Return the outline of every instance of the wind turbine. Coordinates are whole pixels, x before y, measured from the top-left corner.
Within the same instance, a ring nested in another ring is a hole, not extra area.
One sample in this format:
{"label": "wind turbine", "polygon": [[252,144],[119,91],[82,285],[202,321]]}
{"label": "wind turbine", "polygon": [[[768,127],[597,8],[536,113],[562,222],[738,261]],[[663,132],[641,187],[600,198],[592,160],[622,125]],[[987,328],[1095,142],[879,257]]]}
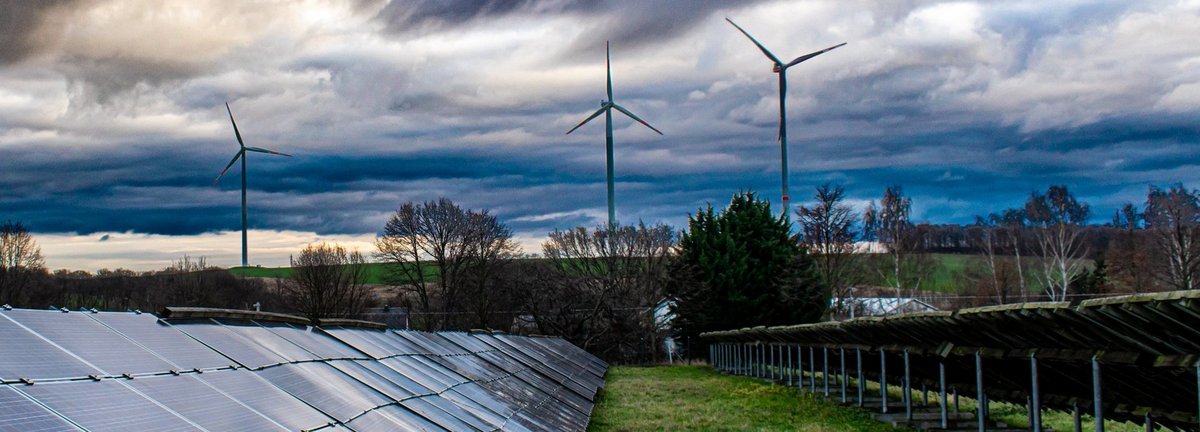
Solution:
{"label": "wind turbine", "polygon": [[611,60],[608,41],[606,44],[607,90],[608,100],[602,101],[598,110],[567,132],[568,135],[604,112],[606,120],[606,143],[607,177],[608,222],[610,230],[616,223],[614,197],[615,199],[613,143],[612,108],[617,110],[661,135],[660,131],[628,110],[614,102],[611,73]]}
{"label": "wind turbine", "polygon": [[790,206],[790,199],[788,191],[788,160],[786,130],[786,114],[785,103],[787,86],[786,81],[786,69],[817,56],[847,44],[843,43],[825,49],[798,57],[790,62],[785,63],[772,53],[747,32],[727,17],[726,20],[754,43],[773,64],[773,71],[779,75],[779,99],[780,117],[778,138],[780,142],[782,169],[782,199],[784,215],[788,214]]}
{"label": "wind turbine", "polygon": [[229,103],[225,103],[240,149],[221,173],[213,180],[214,186],[219,180],[240,158],[241,160],[241,203],[242,239],[242,267],[248,267],[247,238],[247,200],[246,196],[247,186],[246,155],[246,151],[265,153],[276,155],[291,157],[292,155],[257,147],[246,147],[228,104]]}

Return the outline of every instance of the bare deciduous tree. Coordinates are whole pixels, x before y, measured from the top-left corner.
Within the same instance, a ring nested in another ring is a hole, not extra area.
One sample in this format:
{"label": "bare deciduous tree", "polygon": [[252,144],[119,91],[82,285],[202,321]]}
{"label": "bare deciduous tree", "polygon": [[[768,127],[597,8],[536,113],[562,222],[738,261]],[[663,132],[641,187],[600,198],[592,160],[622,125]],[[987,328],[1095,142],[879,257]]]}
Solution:
{"label": "bare deciduous tree", "polygon": [[1164,190],[1151,185],[1148,195],[1145,216],[1146,226],[1151,230],[1156,245],[1163,256],[1160,260],[1162,271],[1156,272],[1165,283],[1178,290],[1188,290],[1196,288],[1200,270],[1200,198],[1200,192],[1185,189],[1182,184],[1178,183]]}
{"label": "bare deciduous tree", "polygon": [[365,309],[370,299],[370,289],[364,285],[366,262],[361,253],[357,251],[349,251],[338,245],[320,244],[306,246],[297,257],[291,260],[292,276],[281,283],[280,288],[285,298],[293,308],[311,319],[356,317]]}
{"label": "bare deciduous tree", "polygon": [[876,238],[885,248],[889,256],[888,264],[878,269],[881,277],[893,285],[897,297],[901,297],[901,290],[906,288],[915,290],[919,289],[922,281],[930,266],[930,260],[917,250],[922,241],[910,219],[911,207],[911,198],[904,196],[901,186],[889,186],[886,190],[877,208],[872,201],[863,216],[864,230],[868,232],[870,237]]}
{"label": "bare deciduous tree", "polygon": [[534,318],[541,333],[563,335],[586,349],[598,349],[607,357],[633,360],[637,353],[649,352],[654,357],[658,346],[655,335],[657,328],[654,322],[653,306],[664,297],[667,266],[676,238],[675,232],[667,225],[639,226],[599,227],[591,230],[581,227],[572,230],[551,232],[543,245],[543,254],[548,262],[548,273],[537,286],[536,291],[527,297],[526,309]]}
{"label": "bare deciduous tree", "polygon": [[383,234],[376,240],[377,258],[390,263],[388,280],[405,292],[416,296],[421,318],[419,324],[428,329],[443,329],[451,325],[454,318],[450,312],[463,312],[473,304],[478,320],[486,322],[491,297],[478,298],[481,293],[496,294],[487,290],[497,268],[513,258],[519,250],[512,240],[511,230],[486,211],[465,210],[446,198],[441,199],[420,204],[409,202],[402,205],[386,224]]}
{"label": "bare deciduous tree", "polygon": [[1045,290],[1051,301],[1066,301],[1071,281],[1085,270],[1083,259],[1087,254],[1087,247],[1080,237],[1091,209],[1088,205],[1077,200],[1065,186],[1056,185],[1050,187],[1045,195],[1037,192],[1032,193],[1025,205],[1025,212],[1029,221],[1033,225],[1042,256],[1042,274]]}
{"label": "bare deciduous tree", "polygon": [[1000,217],[1000,222],[1003,227],[1010,247],[1015,259],[1014,266],[1017,272],[1017,280],[1023,302],[1028,296],[1021,256],[1022,248],[1025,246],[1023,241],[1026,229],[1027,218],[1024,209],[1013,208],[1004,210]]}
{"label": "bare deciduous tree", "polygon": [[856,252],[854,241],[858,234],[855,229],[858,218],[851,206],[844,204],[845,192],[843,187],[826,183],[818,187],[814,196],[815,203],[810,206],[801,206],[795,211],[801,229],[800,238],[802,243],[813,257],[819,272],[826,283],[835,301],[832,313],[836,315],[845,315],[844,301],[852,286],[862,280],[862,270],[859,264],[861,255]]}
{"label": "bare deciduous tree", "polygon": [[7,221],[0,226],[0,304],[18,303],[27,289],[31,287],[37,277],[46,274],[45,264],[40,248],[34,240],[28,229],[18,222]]}

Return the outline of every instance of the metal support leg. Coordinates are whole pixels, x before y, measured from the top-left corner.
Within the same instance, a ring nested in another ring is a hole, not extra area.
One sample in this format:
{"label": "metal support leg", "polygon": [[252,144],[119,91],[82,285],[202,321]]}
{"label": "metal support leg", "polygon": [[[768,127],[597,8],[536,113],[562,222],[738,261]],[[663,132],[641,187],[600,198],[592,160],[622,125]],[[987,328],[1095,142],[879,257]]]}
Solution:
{"label": "metal support leg", "polygon": [[827,398],[829,395],[830,386],[829,379],[829,364],[828,347],[823,347],[823,376],[824,394]]}
{"label": "metal support leg", "polygon": [[769,377],[773,384],[775,378],[776,369],[775,354],[775,348],[774,344],[769,344],[767,347],[767,351],[769,359],[768,365]]}
{"label": "metal support leg", "polygon": [[784,349],[787,353],[787,385],[789,388],[793,385],[794,369],[794,365],[790,347],[784,346]]}
{"label": "metal support leg", "polygon": [[922,401],[922,406],[928,407],[929,405],[929,395],[927,389],[926,383],[922,383],[921,386],[922,395],[923,403]]}
{"label": "metal support leg", "polygon": [[1148,432],[1153,432],[1153,421],[1150,412],[1145,413],[1144,421],[1145,431]]}
{"label": "metal support leg", "polygon": [[863,374],[862,349],[856,349],[857,357],[857,404],[860,408],[864,406],[864,399],[865,383]]}
{"label": "metal support leg", "polygon": [[1079,416],[1079,402],[1075,402],[1070,405],[1070,415],[1072,415],[1072,419],[1075,420],[1075,432],[1084,432],[1084,420],[1080,414]]}
{"label": "metal support leg", "polygon": [[946,384],[946,376],[944,360],[939,358],[939,387],[941,404],[940,405],[940,417],[942,429],[948,429],[948,402]]}
{"label": "metal support leg", "polygon": [[951,390],[953,399],[953,413],[958,414],[960,410],[959,397],[956,387]]}
{"label": "metal support leg", "polygon": [[809,348],[810,380],[810,393],[816,393],[815,356],[814,352],[815,348],[811,346]]}
{"label": "metal support leg", "polygon": [[1035,353],[1030,353],[1030,367],[1032,384],[1031,387],[1031,424],[1033,432],[1041,432],[1040,399],[1037,358]]}
{"label": "metal support leg", "polygon": [[1093,400],[1095,427],[1095,432],[1104,432],[1104,416],[1102,400],[1101,371],[1098,356],[1094,355],[1092,359],[1093,373]]}
{"label": "metal support leg", "polygon": [[798,372],[797,385],[798,389],[803,390],[804,384],[804,369],[803,350],[803,346],[798,345],[796,349],[797,365],[797,374]]}
{"label": "metal support leg", "polygon": [[888,413],[888,408],[887,382],[886,375],[886,352],[880,349],[880,383],[881,405],[882,413]]}
{"label": "metal support leg", "polygon": [[975,356],[976,364],[977,404],[977,415],[978,432],[985,432],[986,414],[986,398],[983,381],[982,360],[981,353],[977,351]]}
{"label": "metal support leg", "polygon": [[848,400],[847,389],[847,385],[848,377],[846,369],[845,350],[844,348],[841,348],[839,357],[840,361],[841,377],[841,387],[842,405],[847,404]]}
{"label": "metal support leg", "polygon": [[906,349],[903,353],[904,371],[904,380],[902,388],[904,393],[905,413],[907,420],[912,420],[912,393],[909,352]]}

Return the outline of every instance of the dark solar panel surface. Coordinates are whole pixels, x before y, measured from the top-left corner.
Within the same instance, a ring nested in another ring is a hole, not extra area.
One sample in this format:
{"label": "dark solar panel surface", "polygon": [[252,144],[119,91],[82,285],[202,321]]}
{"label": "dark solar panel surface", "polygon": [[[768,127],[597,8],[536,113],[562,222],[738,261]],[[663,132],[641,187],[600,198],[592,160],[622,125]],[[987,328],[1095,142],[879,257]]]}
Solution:
{"label": "dark solar panel surface", "polygon": [[109,374],[117,374],[130,373],[134,374],[163,372],[175,369],[172,365],[160,357],[135,344],[126,337],[82,313],[63,313],[55,311],[14,310],[6,312],[10,318]]}
{"label": "dark solar panel surface", "polygon": [[[0,432],[78,430],[76,424],[89,431],[146,430],[164,431],[227,430],[391,431],[395,430],[528,431],[585,430],[594,395],[577,395],[602,373],[604,365],[571,346],[538,342],[501,341],[491,334],[400,332],[341,327],[322,329],[287,324],[226,319],[161,320],[151,314],[0,310],[0,348],[0,354]],[[35,380],[32,386],[18,381],[23,378]],[[520,354],[521,349],[536,350],[531,354]]]}
{"label": "dark solar panel surface", "polygon": [[99,373],[99,371],[73,356],[64,350],[43,339],[7,318],[6,313],[0,312],[0,347],[5,347],[0,353],[0,380],[15,380],[23,378],[36,380],[62,378],[81,377]]}
{"label": "dark solar panel surface", "polygon": [[115,313],[106,312],[86,315],[111,328],[173,364],[180,370],[219,368],[231,365],[232,361],[191,338],[177,329],[162,322],[155,316],[147,314]]}
{"label": "dark solar panel surface", "polygon": [[0,386],[0,431],[56,432],[61,431],[78,431],[79,429],[13,389],[5,386]]}
{"label": "dark solar panel surface", "polygon": [[98,382],[81,382],[38,384],[21,388],[24,392],[90,431],[129,431],[138,430],[171,431],[199,431],[199,428],[154,402],[133,391],[120,380],[105,380]]}

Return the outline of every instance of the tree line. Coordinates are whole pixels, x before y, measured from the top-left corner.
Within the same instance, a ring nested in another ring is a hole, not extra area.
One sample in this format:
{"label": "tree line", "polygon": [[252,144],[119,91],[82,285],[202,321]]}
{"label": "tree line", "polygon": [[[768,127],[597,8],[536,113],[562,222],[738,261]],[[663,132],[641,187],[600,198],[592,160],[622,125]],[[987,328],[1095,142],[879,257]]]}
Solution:
{"label": "tree line", "polygon": [[[738,192],[726,206],[698,208],[682,231],[667,225],[638,224],[573,228],[549,232],[538,255],[526,255],[516,245],[511,229],[488,211],[463,208],[447,198],[401,204],[384,225],[373,251],[352,251],[332,244],[310,244],[292,259],[292,276],[277,280],[245,279],[187,257],[160,271],[48,272],[36,243],[22,225],[10,222],[0,227],[0,304],[154,310],[169,305],[248,308],[257,303],[265,309],[315,317],[359,317],[368,307],[385,305],[409,308],[411,327],[425,330],[490,329],[561,336],[611,361],[636,362],[663,360],[662,339],[671,335],[690,345],[702,331],[754,326],[791,324],[847,317],[865,291],[877,296],[920,297],[930,294],[932,276],[943,253],[965,257],[965,264],[954,276],[954,306],[1049,300],[1066,301],[1107,294],[1195,288],[1200,269],[1200,194],[1179,184],[1149,188],[1145,203],[1124,205],[1106,224],[1089,223],[1093,211],[1064,185],[1030,193],[1024,205],[978,216],[971,225],[914,223],[911,199],[900,186],[889,186],[863,210],[849,206],[844,188],[833,184],[818,185],[812,200],[789,215],[779,214],[752,192]],[[364,284],[365,266],[371,261],[385,263],[387,288]],[[662,311],[672,314],[674,333],[663,327]]]}

